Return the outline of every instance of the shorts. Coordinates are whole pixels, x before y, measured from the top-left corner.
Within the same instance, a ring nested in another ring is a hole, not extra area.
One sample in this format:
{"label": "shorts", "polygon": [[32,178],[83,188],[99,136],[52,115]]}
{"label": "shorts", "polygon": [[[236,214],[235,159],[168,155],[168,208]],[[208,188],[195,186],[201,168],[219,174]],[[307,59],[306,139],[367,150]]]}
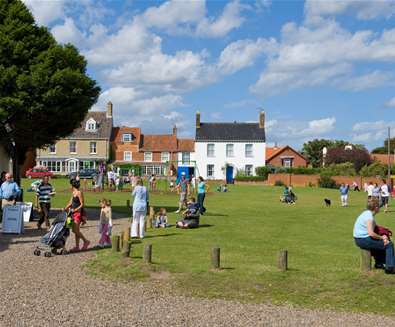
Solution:
{"label": "shorts", "polygon": [[186,192],[181,192],[180,195],[180,202],[185,202],[187,197],[187,196]]}
{"label": "shorts", "polygon": [[78,212],[73,212],[73,219],[74,223],[78,223],[77,224],[83,221],[81,212],[77,211]]}
{"label": "shorts", "polygon": [[384,196],[381,197],[382,205],[384,205],[388,204],[389,200],[389,197],[382,197]]}

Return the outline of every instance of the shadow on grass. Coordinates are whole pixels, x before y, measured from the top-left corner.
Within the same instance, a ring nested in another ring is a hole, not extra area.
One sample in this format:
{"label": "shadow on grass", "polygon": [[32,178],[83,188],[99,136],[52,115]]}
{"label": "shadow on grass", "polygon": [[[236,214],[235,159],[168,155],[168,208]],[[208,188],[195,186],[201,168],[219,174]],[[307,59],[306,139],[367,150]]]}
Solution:
{"label": "shadow on grass", "polygon": [[166,237],[180,235],[176,233],[169,233],[169,234],[153,235],[148,235],[144,236],[144,239],[155,238]]}
{"label": "shadow on grass", "polygon": [[202,216],[210,216],[208,217],[214,216],[223,217],[227,217],[230,215],[217,213],[213,213],[209,212],[211,213],[206,213]]}

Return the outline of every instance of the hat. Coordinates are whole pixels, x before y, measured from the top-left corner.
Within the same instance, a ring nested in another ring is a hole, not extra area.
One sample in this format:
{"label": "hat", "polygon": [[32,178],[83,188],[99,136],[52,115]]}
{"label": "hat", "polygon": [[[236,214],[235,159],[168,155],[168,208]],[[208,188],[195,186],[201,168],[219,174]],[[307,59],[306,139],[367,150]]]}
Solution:
{"label": "hat", "polygon": [[187,173],[183,172],[180,174],[185,176],[186,174]]}

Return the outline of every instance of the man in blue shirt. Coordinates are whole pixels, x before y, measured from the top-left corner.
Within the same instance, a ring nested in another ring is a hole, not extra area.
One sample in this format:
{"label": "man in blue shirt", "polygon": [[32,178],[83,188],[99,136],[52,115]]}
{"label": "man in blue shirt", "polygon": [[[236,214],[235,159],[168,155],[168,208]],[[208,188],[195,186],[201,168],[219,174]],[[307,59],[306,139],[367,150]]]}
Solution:
{"label": "man in blue shirt", "polygon": [[343,207],[348,206],[348,199],[349,185],[344,185],[346,184],[342,183],[339,189],[341,196],[341,204]]}
{"label": "man in blue shirt", "polygon": [[383,265],[382,259],[385,255],[385,272],[389,274],[395,274],[395,260],[393,244],[386,235],[379,235],[374,231],[376,224],[374,217],[375,214],[379,212],[379,204],[377,199],[370,199],[367,208],[357,219],[354,225],[353,235],[356,245],[362,249],[370,250],[376,261],[375,267],[378,268]]}
{"label": "man in blue shirt", "polygon": [[16,200],[19,196],[21,192],[21,191],[18,185],[13,181],[13,177],[12,173],[7,173],[5,176],[5,182],[3,182],[0,188],[0,197],[2,200],[2,208],[3,208],[8,205],[15,205]]}

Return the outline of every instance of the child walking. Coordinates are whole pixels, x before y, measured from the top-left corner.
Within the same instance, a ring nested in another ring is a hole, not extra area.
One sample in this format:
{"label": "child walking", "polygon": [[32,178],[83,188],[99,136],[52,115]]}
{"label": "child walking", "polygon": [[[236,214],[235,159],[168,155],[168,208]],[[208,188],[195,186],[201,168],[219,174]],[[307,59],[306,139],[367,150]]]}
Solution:
{"label": "child walking", "polygon": [[102,248],[105,247],[110,247],[111,245],[111,239],[110,239],[112,224],[112,216],[111,201],[104,198],[100,201],[101,208],[99,226],[99,231],[101,235],[98,246]]}

